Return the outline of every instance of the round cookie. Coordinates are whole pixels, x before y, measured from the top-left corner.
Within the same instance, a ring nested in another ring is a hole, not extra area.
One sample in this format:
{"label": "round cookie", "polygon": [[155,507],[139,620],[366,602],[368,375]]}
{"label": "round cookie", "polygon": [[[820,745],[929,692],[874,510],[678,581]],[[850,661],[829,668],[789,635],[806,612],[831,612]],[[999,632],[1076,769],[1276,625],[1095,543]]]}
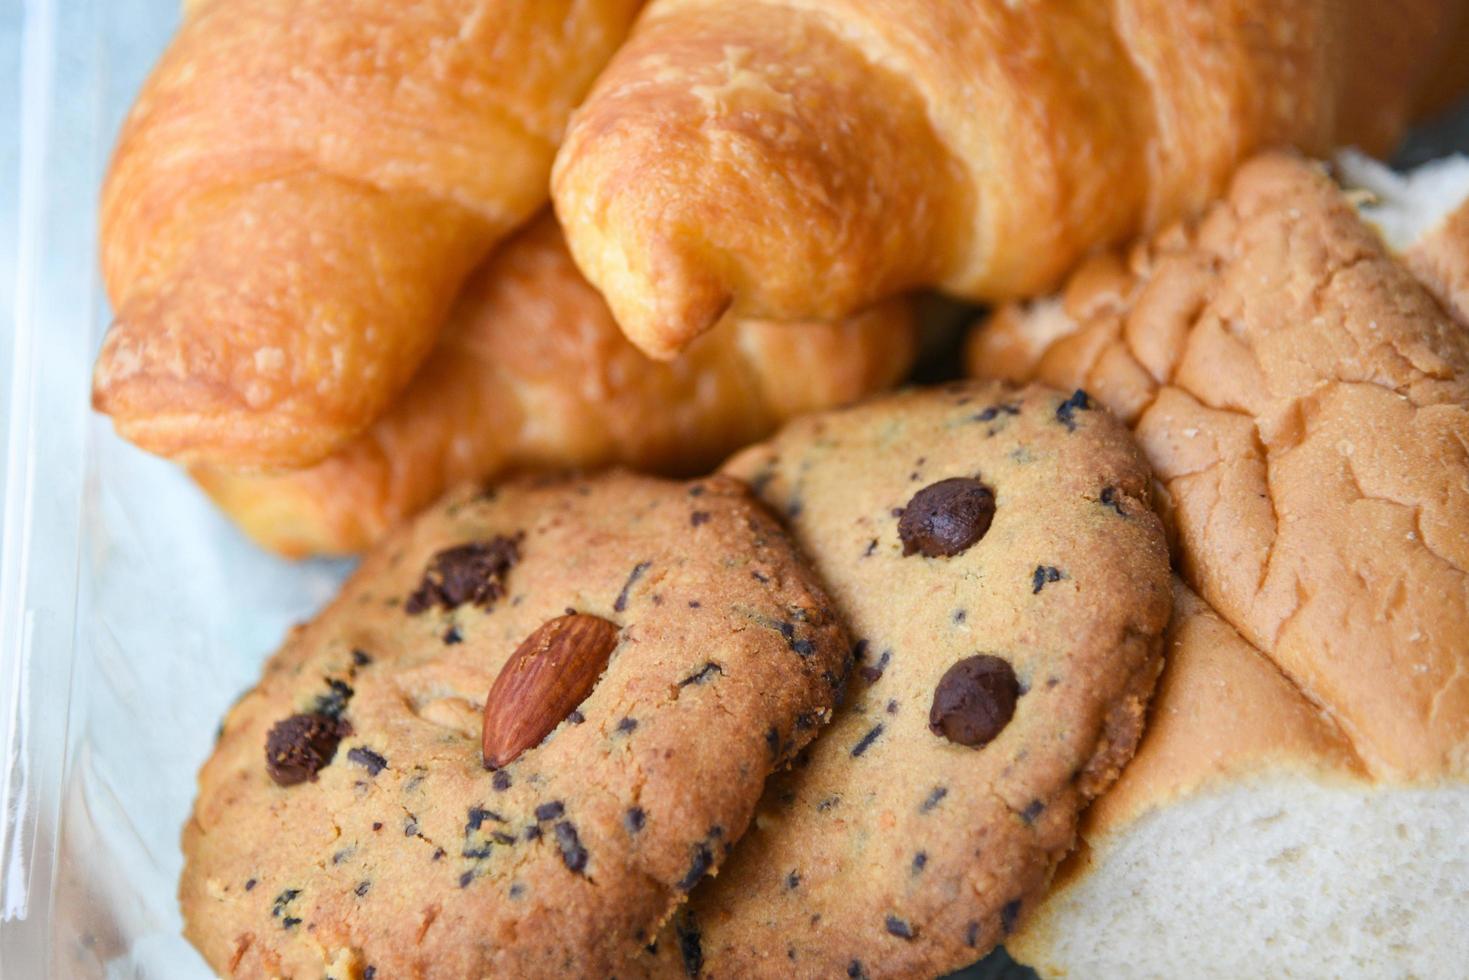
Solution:
{"label": "round cookie", "polygon": [[[483,493],[460,492],[396,533],[368,557],[325,612],[294,631],[223,725],[216,750],[199,775],[199,796],[183,840],[186,863],[179,892],[189,938],[218,972],[231,977],[349,977],[608,976],[652,937],[677,903],[720,863],[751,818],[765,779],[816,732],[846,680],[852,648],[828,601],[780,527],[736,480],[720,476],[686,485],[614,472],[594,479],[522,481]],[[555,725],[550,734],[491,772],[482,760],[485,699],[519,647],[563,653],[569,635],[599,648],[570,667],[601,679],[565,718],[538,718],[558,700],[517,679],[511,701],[496,700],[497,732]]]}
{"label": "round cookie", "polygon": [[969,382],[884,398],[848,410],[807,417],[726,464],[781,514],[825,581],[856,640],[857,662],[844,707],[790,771],[771,778],[754,825],[719,878],[702,886],[641,964],[653,973],[713,977],[933,976],[971,963],[1000,941],[1044,890],[1057,861],[1073,846],[1078,810],[1112,781],[1133,750],[1160,662],[1160,638],[1171,610],[1168,557],[1160,522],[1149,506],[1149,472],[1125,428],[1083,394]]}

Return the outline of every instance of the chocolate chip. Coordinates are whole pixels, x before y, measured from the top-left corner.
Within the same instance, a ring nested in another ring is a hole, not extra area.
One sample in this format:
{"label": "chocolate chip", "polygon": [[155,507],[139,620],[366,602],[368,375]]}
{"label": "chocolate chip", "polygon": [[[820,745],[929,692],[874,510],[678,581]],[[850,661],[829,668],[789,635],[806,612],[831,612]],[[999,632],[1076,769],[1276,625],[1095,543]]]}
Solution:
{"label": "chocolate chip", "polygon": [[565,811],[564,804],[560,801],[553,801],[536,806],[534,813],[537,821],[546,821],[555,819],[563,815]]}
{"label": "chocolate chip", "polygon": [[364,897],[370,889],[371,885],[371,881],[361,881],[354,889],[354,893],[359,897]]}
{"label": "chocolate chip", "polygon": [[912,863],[912,872],[916,874],[924,870],[926,866],[928,859],[926,852],[920,851],[915,854]]}
{"label": "chocolate chip", "polygon": [[419,586],[408,598],[404,605],[405,611],[412,616],[422,613],[439,604],[447,611],[466,603],[487,609],[505,594],[504,581],[509,570],[519,559],[519,536],[512,538],[498,535],[487,541],[472,542],[436,552],[431,558]]}
{"label": "chocolate chip", "polygon": [[457,627],[451,625],[442,636],[442,642],[446,645],[456,645],[462,642],[463,638],[462,634]]}
{"label": "chocolate chip", "polygon": [[383,824],[379,821],[374,821],[371,825],[371,829],[375,832],[382,830]]}
{"label": "chocolate chip", "polygon": [[345,710],[354,693],[354,689],[344,681],[334,678],[327,678],[326,682],[330,692],[315,699],[314,713],[334,718],[339,718]]}
{"label": "chocolate chip", "polygon": [[282,928],[288,930],[300,924],[302,920],[297,917],[289,917],[289,916],[282,919]]}
{"label": "chocolate chip", "polygon": [[831,795],[818,802],[816,809],[820,812],[827,812],[840,802],[840,797],[837,795]]}
{"label": "chocolate chip", "polygon": [[780,734],[778,728],[772,726],[767,731],[765,737],[767,746],[772,756],[778,756],[780,749]]}
{"label": "chocolate chip", "polygon": [[376,980],[377,972],[375,966],[369,965],[363,970],[362,980]]}
{"label": "chocolate chip", "polygon": [[257,884],[257,879],[251,878],[244,883],[244,889],[247,891],[252,891]]}
{"label": "chocolate chip", "polygon": [[636,834],[642,831],[645,825],[646,819],[645,811],[641,807],[635,806],[625,810],[623,820],[624,826],[629,834]]}
{"label": "chocolate chip", "polygon": [[863,965],[860,960],[853,959],[849,964],[847,970],[847,976],[853,980],[868,980],[868,976]]}
{"label": "chocolate chip", "polygon": [[679,948],[680,955],[686,974],[692,978],[698,977],[702,969],[703,961],[700,932],[691,912],[677,916],[674,926]]}
{"label": "chocolate chip", "polygon": [[885,709],[887,714],[897,714],[899,706],[897,701],[891,698],[887,703]]}
{"label": "chocolate chip", "polygon": [[276,724],[268,733],[265,750],[267,772],[278,785],[289,786],[316,779],[318,772],[332,761],[340,740],[351,733],[351,726],[342,719],[318,713],[294,715]]}
{"label": "chocolate chip", "polygon": [[768,584],[770,580],[768,576],[758,570],[751,570],[751,577],[756,581],[762,584]]}
{"label": "chocolate chip", "polygon": [[1115,487],[1107,486],[1102,489],[1099,500],[1103,506],[1109,507],[1119,515],[1125,518],[1127,515],[1123,509]]}
{"label": "chocolate chip", "polygon": [[1076,423],[1074,416],[1075,411],[1082,410],[1089,410],[1092,406],[1088,395],[1084,390],[1078,389],[1057,407],[1055,415],[1058,421],[1066,426],[1068,431],[1075,431]]}
{"label": "chocolate chip", "polygon": [[419,831],[419,825],[414,815],[410,813],[406,817],[404,825],[404,837],[416,836]]}
{"label": "chocolate chip", "polygon": [[580,843],[577,832],[573,824],[567,821],[560,821],[554,827],[555,837],[564,863],[569,870],[579,874],[584,872],[588,859],[588,852]]}
{"label": "chocolate chip", "polygon": [[459,879],[459,888],[467,888],[470,883],[474,880],[475,874],[473,870],[463,872]]}
{"label": "chocolate chip", "polygon": [[864,679],[870,683],[875,683],[881,678],[891,659],[891,650],[884,650],[875,665],[861,667],[860,672]]}
{"label": "chocolate chip", "polygon": [[525,893],[526,889],[524,883],[516,882],[511,884],[508,890],[509,897],[512,899],[520,899]]}
{"label": "chocolate chip", "polygon": [[504,824],[504,818],[497,812],[479,807],[470,807],[467,812],[466,834],[478,831],[486,820]]}
{"label": "chocolate chip", "polygon": [[635,730],[638,726],[637,720],[631,717],[624,717],[617,723],[616,730],[619,733],[629,733]]}
{"label": "chocolate chip", "polygon": [[525,841],[533,841],[539,839],[542,835],[541,828],[535,824],[531,824],[526,827],[523,833]]}
{"label": "chocolate chip", "polygon": [[944,786],[939,786],[934,788],[920,805],[920,813],[927,813],[932,811],[946,796],[948,792]]}
{"label": "chocolate chip", "polygon": [[714,853],[707,842],[700,842],[692,845],[692,856],[689,868],[685,875],[675,886],[683,892],[689,892],[701,881],[714,862]]}
{"label": "chocolate chip", "polygon": [[861,557],[869,557],[874,554],[878,546],[878,538],[872,538],[869,542],[864,551]]}
{"label": "chocolate chip", "polygon": [[1062,577],[1062,572],[1054,566],[1037,566],[1032,575],[1032,594],[1039,594],[1046,584],[1059,581]]}
{"label": "chocolate chip", "polygon": [[301,894],[301,890],[292,888],[284,890],[276,896],[273,902],[271,913],[272,917],[279,918],[284,914],[290,904]]}
{"label": "chocolate chip", "polygon": [[358,667],[364,667],[372,664],[372,659],[369,654],[360,649],[354,649],[351,654],[354,665]]}
{"label": "chocolate chip", "polygon": [[1012,403],[998,403],[985,408],[974,416],[974,421],[988,422],[993,420],[1002,414],[1013,416],[1020,414],[1020,405]]}
{"label": "chocolate chip", "polygon": [[383,769],[387,768],[387,761],[383,756],[372,750],[364,747],[355,747],[348,751],[347,757],[349,761],[364,766],[372,776],[378,775]]}
{"label": "chocolate chip", "polygon": [[884,925],[887,932],[902,939],[911,940],[916,937],[916,930],[906,921],[891,914],[887,914]]}
{"label": "chocolate chip", "polygon": [[936,687],[930,713],[929,727],[932,732],[956,744],[974,747],[983,746],[995,738],[1011,720],[1019,693],[1019,686],[1013,669],[1008,662],[998,657],[982,654],[963,659],[949,668]]}
{"label": "chocolate chip", "polygon": [[1012,933],[1018,921],[1022,903],[1020,899],[1015,899],[1005,904],[1001,910],[1001,922],[1003,931],[1006,936]]}
{"label": "chocolate chip", "polygon": [[579,710],[573,709],[568,715],[566,720],[570,724],[575,725],[579,725],[585,722],[585,716]]}
{"label": "chocolate chip", "polygon": [[709,512],[696,510],[690,513],[690,524],[694,527],[698,527],[708,522],[711,516]]}
{"label": "chocolate chip", "polygon": [[643,560],[635,565],[612,606],[615,612],[623,612],[626,608],[630,591],[635,584],[647,570],[651,563]]}
{"label": "chocolate chip", "polygon": [[864,754],[867,750],[877,739],[882,733],[884,729],[884,725],[880,723],[869,730],[853,748],[849,754],[853,757],[859,757]]}
{"label": "chocolate chip", "polygon": [[940,481],[918,491],[904,508],[898,524],[898,534],[903,543],[903,555],[908,556],[917,552],[926,557],[947,557],[962,553],[982,538],[988,530],[994,517],[996,508],[993,491],[977,479],[958,477]]}
{"label": "chocolate chip", "polygon": [[981,924],[977,921],[972,921],[967,924],[965,934],[965,945],[970,948],[974,948],[977,946]]}
{"label": "chocolate chip", "polygon": [[1045,809],[1045,803],[1039,800],[1032,800],[1019,815],[1023,822],[1030,826],[1035,821]]}
{"label": "chocolate chip", "polygon": [[499,793],[508,790],[512,784],[512,778],[507,770],[501,769],[495,772],[492,778],[492,788]]}
{"label": "chocolate chip", "polygon": [[700,669],[678,682],[677,686],[681,688],[691,685],[702,684],[716,675],[722,675],[723,671],[720,665],[711,661],[705,663]]}
{"label": "chocolate chip", "polygon": [[799,887],[801,881],[801,877],[797,871],[793,870],[787,874],[785,881],[785,887],[789,890],[794,890]]}
{"label": "chocolate chip", "polygon": [[506,833],[502,831],[496,831],[491,834],[491,839],[495,842],[505,846],[516,844],[516,838],[511,834]]}

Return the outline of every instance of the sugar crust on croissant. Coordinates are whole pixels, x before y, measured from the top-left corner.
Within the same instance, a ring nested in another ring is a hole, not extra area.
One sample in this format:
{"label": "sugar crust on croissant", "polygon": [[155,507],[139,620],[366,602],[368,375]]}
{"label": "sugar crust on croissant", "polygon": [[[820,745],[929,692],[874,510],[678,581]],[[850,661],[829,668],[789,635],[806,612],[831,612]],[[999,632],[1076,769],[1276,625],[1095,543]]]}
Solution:
{"label": "sugar crust on croissant", "polygon": [[1238,0],[1001,3],[969,0],[654,0],[573,119],[553,174],[553,197],[577,263],[604,294],[628,337],[653,356],[670,356],[731,307],[740,313],[778,318],[836,317],[913,286],[936,286],[965,298],[991,300],[1033,293],[1053,283],[1086,250],[1200,208],[1220,190],[1235,164],[1259,146],[1289,142],[1314,151],[1349,142],[1380,151],[1395,140],[1465,6],[1463,1],[1308,0],[1290,5]]}
{"label": "sugar crust on croissant", "polygon": [[507,242],[470,280],[434,350],[398,401],[355,441],[312,468],[276,475],[245,475],[196,466],[193,474],[220,506],[260,544],[287,555],[356,552],[459,482],[490,479],[511,469],[586,467],[618,462],[666,473],[698,473],[797,414],[847,402],[902,379],[916,352],[916,324],[906,301],[890,301],[839,324],[723,323],[672,363],[649,361],[621,335],[601,298],[578,273],[549,214]]}
{"label": "sugar crust on croissant", "polygon": [[384,410],[428,353],[462,280],[501,238],[545,203],[548,170],[571,107],[624,36],[640,0],[429,0],[409,4],[380,0],[241,0],[191,5],[187,19],[148,81],[122,131],[102,196],[102,262],[116,320],[103,345],[94,377],[94,404],[112,417],[120,433],[148,450],[180,460],[245,470],[300,466],[318,461],[347,442]]}

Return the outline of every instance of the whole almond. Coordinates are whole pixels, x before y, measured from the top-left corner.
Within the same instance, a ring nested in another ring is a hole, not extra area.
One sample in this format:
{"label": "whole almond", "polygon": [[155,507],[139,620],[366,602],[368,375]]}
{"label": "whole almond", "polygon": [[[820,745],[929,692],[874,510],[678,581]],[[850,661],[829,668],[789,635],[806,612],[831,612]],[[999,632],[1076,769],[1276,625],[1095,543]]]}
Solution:
{"label": "whole almond", "polygon": [[524,640],[497,676],[485,703],[482,746],[485,767],[495,769],[508,765],[524,751],[540,742],[590,694],[617,644],[619,628],[611,622],[592,615],[570,614],[547,621]]}

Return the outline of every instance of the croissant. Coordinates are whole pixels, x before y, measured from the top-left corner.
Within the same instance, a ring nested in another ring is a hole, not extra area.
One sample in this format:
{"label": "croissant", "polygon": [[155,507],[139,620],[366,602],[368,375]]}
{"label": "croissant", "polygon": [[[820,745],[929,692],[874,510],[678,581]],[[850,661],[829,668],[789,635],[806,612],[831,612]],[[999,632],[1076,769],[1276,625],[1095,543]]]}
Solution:
{"label": "croissant", "polygon": [[147,83],[121,133],[102,195],[102,266],[116,318],[96,363],[93,398],[125,437],[147,449],[182,461],[242,469],[295,467],[316,462],[344,445],[382,412],[424,359],[463,280],[499,239],[542,207],[552,158],[569,113],[629,27],[639,0],[315,0],[240,0],[190,4],[184,24]]}
{"label": "croissant", "polygon": [[[1469,475],[1469,334],[1366,224],[1318,167],[1289,156],[1269,153],[1242,166],[1226,197],[1195,223],[1176,225],[1124,253],[1098,253],[1077,270],[1060,298],[1005,306],[973,337],[968,354],[971,373],[1083,388],[1129,424],[1153,467],[1179,570],[1188,585],[1332,719],[1373,777],[1416,782],[1469,774]],[[1445,238],[1423,254],[1452,255]]]}
{"label": "croissant", "polygon": [[1220,191],[1233,167],[1257,146],[1288,142],[1316,151],[1347,142],[1380,151],[1393,143],[1438,62],[1463,58],[1450,33],[1465,16],[1465,0],[1307,0],[1286,4],[1239,0],[1000,3],[993,0],[774,0],[754,6],[734,0],[654,0],[573,119],[553,172],[553,198],[577,263],[604,294],[627,336],[652,356],[670,357],[732,307],[741,314],[787,319],[837,317],[910,287],[935,286],[961,297],[989,301],[1041,291],[1089,249],[1200,208]]}
{"label": "croissant", "polygon": [[486,480],[511,468],[590,466],[618,462],[669,473],[697,473],[796,414],[849,401],[904,377],[916,351],[916,324],[906,302],[890,301],[844,323],[801,326],[752,322],[724,323],[671,363],[651,362],[622,337],[599,295],[579,275],[549,214],[513,238],[475,273],[449,318],[438,345],[398,401],[368,429],[340,451],[309,469],[277,475],[249,475],[196,466],[194,476],[221,507],[263,546],[288,555],[354,552],[365,548],[396,522],[423,508],[459,481]]}

